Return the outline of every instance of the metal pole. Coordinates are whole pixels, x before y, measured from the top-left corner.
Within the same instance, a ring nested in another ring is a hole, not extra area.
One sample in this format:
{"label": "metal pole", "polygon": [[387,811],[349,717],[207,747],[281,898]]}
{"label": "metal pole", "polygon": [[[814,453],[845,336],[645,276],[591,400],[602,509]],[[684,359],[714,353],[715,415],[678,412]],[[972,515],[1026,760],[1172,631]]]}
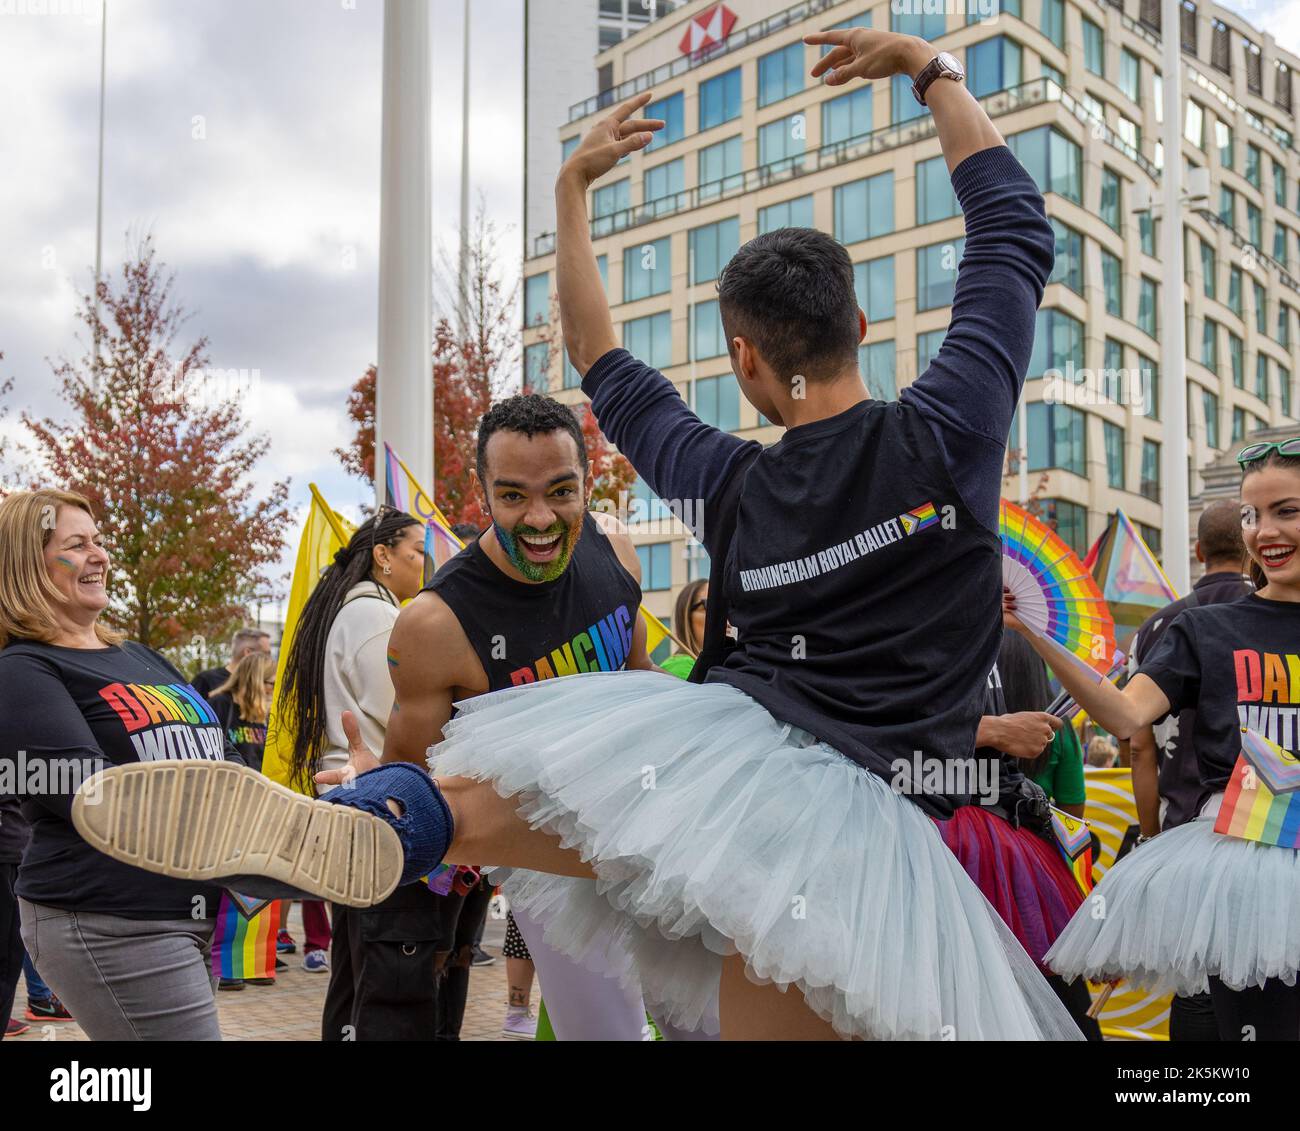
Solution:
{"label": "metal pole", "polygon": [[470,335],[469,316],[469,246],[470,234],[469,211],[470,189],[470,134],[469,130],[470,82],[470,0],[464,0],[464,11],[462,92],[461,178],[460,183],[460,238],[459,261],[458,314],[462,338],[468,340]]}
{"label": "metal pole", "polygon": [[379,279],[378,374],[376,393],[376,503],[384,502],[383,444],[390,443],[422,482],[434,485],[433,448],[432,329],[431,93],[429,5],[423,0],[384,0]]}
{"label": "metal pole", "polygon": [[1028,441],[1028,425],[1027,420],[1028,406],[1026,385],[1022,390],[1021,401],[1018,414],[1018,446],[1020,450],[1019,459],[1019,502],[1022,507],[1028,506],[1029,498]]}
{"label": "metal pole", "polygon": [[1180,5],[1178,0],[1162,0],[1163,143],[1164,161],[1161,189],[1163,227],[1160,250],[1164,276],[1160,308],[1161,388],[1163,432],[1161,453],[1164,566],[1170,581],[1179,594],[1190,592],[1190,569],[1187,394],[1183,280],[1182,184],[1183,180]]}
{"label": "metal pole", "polygon": [[105,110],[106,90],[106,10],[107,0],[101,0],[101,64],[99,114],[95,260],[94,279],[94,359],[97,367],[100,353],[100,307],[99,294],[102,266],[102,224]]}

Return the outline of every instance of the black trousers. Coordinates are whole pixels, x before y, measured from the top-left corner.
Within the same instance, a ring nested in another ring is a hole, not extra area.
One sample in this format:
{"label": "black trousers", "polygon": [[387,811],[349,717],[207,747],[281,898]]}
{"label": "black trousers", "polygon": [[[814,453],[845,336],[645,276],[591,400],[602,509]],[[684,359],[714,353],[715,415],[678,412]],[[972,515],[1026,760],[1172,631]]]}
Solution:
{"label": "black trousers", "polygon": [[1058,975],[1049,975],[1047,979],[1049,984],[1076,1023],[1087,1040],[1099,1042],[1103,1039],[1098,1021],[1087,1016],[1087,1012],[1091,1005],[1091,997],[1084,978],[1077,978],[1072,982],[1068,983]]}
{"label": "black trousers", "polygon": [[444,949],[440,898],[420,882],[399,887],[389,898],[372,908],[360,909],[332,905],[333,935],[331,951],[331,975],[322,1018],[322,1041],[435,1041],[438,1027],[436,992],[436,953]]}
{"label": "black trousers", "polygon": [[[11,1016],[16,993],[17,982],[22,972],[25,950],[21,939],[18,901],[14,890],[18,865],[14,863],[0,863],[0,1025],[7,1023]],[[4,1030],[0,1027],[0,1040]]]}
{"label": "black trousers", "polygon": [[1277,979],[1268,979],[1263,986],[1236,991],[1229,989],[1217,977],[1209,977],[1210,992],[1221,1041],[1300,1041],[1300,980],[1290,986]]}
{"label": "black trousers", "polygon": [[459,1041],[467,1000],[473,947],[482,934],[492,896],[492,886],[481,880],[470,893],[463,895],[453,893],[443,897],[444,950],[449,952],[437,986],[438,1041]]}
{"label": "black trousers", "polygon": [[1176,994],[1171,1002],[1169,1026],[1169,1038],[1171,1042],[1217,1042],[1221,1039],[1212,998],[1209,993],[1185,996]]}

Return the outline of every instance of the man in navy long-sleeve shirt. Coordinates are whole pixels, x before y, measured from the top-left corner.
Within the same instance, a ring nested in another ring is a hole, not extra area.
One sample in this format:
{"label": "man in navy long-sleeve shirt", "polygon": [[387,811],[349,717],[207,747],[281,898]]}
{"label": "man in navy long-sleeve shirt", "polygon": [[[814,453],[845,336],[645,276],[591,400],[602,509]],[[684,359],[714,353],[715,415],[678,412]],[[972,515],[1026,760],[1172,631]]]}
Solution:
{"label": "man in navy long-sleeve shirt", "polygon": [[[633,118],[650,94],[625,104],[570,157],[558,180],[557,280],[565,343],[601,426],[658,496],[691,511],[697,533],[710,553],[740,644],[707,678],[731,683],[754,696],[780,720],[800,725],[891,781],[913,750],[946,759],[971,755],[985,681],[1000,640],[1000,574],[996,531],[1005,445],[1032,349],[1035,313],[1053,262],[1053,236],[1039,191],[964,85],[939,78],[926,94],[965,220],[966,238],[949,329],[936,360],[892,405],[870,401],[856,364],[867,323],[853,297],[851,262],[841,247],[822,233],[792,228],[757,237],[737,253],[719,280],[720,309],[734,373],[746,398],[767,418],[788,428],[781,441],[767,450],[701,422],[665,377],[619,348],[590,240],[586,209],[586,188],[627,153],[646,145],[658,123]],[[834,45],[814,71],[831,84],[921,71],[936,52],[921,39],[884,33],[842,32],[808,39]],[[976,789],[927,789],[913,781],[907,791],[927,812],[944,817]],[[735,517],[735,535],[724,546],[717,539]]]}

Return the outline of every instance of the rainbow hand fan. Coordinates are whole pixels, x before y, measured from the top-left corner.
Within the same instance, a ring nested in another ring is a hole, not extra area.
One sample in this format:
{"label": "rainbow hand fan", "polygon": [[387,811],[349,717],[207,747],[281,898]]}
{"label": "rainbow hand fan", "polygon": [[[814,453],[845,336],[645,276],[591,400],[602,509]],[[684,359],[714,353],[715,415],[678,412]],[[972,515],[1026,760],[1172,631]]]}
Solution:
{"label": "rainbow hand fan", "polygon": [[1015,504],[1002,499],[1000,520],[1004,585],[1016,599],[1016,616],[1033,632],[1057,643],[1092,672],[1099,682],[1111,669],[1116,648],[1114,619],[1095,580],[1077,556],[1051,528]]}

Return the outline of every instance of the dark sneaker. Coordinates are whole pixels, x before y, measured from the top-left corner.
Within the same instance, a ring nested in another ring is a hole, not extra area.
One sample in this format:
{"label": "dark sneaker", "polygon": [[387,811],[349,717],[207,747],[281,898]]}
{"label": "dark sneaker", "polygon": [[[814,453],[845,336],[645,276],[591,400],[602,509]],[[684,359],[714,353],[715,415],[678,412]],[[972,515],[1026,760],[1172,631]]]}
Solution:
{"label": "dark sneaker", "polygon": [[15,1037],[30,1031],[31,1026],[24,1021],[12,1017],[7,1020],[4,1036],[7,1038]]}
{"label": "dark sneaker", "polygon": [[242,991],[245,987],[245,983],[243,979],[226,978],[219,978],[218,990],[223,991]]}
{"label": "dark sneaker", "polygon": [[72,807],[73,824],[88,843],[110,857],[157,874],[199,881],[258,875],[346,906],[371,907],[391,894],[402,877],[404,858],[398,834],[382,819],[355,807],[327,803],[295,793],[250,768],[230,762],[195,761],[138,763],[114,767],[93,775],[76,793]]}
{"label": "dark sneaker", "polygon": [[275,968],[277,971],[289,968],[288,967],[288,963],[281,958],[277,956],[275,963]]}
{"label": "dark sneaker", "polygon": [[267,977],[263,978],[248,978],[244,979],[244,983],[248,985],[261,986],[270,986],[275,984],[276,980],[274,977]]}
{"label": "dark sneaker", "polygon": [[286,929],[281,928],[277,936],[276,949],[278,954],[295,954],[297,949],[295,941]]}
{"label": "dark sneaker", "polygon": [[56,996],[45,1000],[37,999],[28,1001],[25,1013],[26,1020],[36,1022],[55,1021],[59,1022],[72,1021],[73,1017]]}
{"label": "dark sneaker", "polygon": [[493,965],[496,961],[496,957],[488,953],[480,946],[475,943],[472,953],[471,966],[476,967],[484,967]]}

